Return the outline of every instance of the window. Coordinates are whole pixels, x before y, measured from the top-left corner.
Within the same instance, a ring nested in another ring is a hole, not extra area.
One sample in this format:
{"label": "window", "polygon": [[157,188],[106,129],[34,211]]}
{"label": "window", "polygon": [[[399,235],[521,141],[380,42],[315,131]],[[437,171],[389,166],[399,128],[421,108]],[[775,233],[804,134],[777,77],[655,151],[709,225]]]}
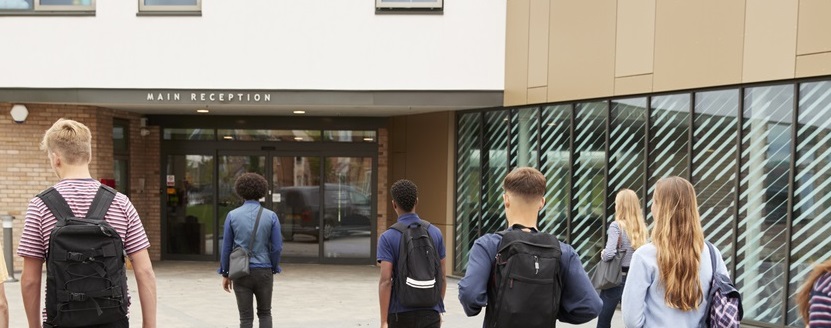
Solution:
{"label": "window", "polygon": [[115,189],[124,194],[129,196],[129,164],[130,160],[129,147],[129,121],[121,119],[115,119],[113,123],[113,160],[114,166],[113,177],[115,181]]}
{"label": "window", "polygon": [[443,8],[443,0],[376,0],[376,10],[381,11],[396,10],[434,11],[441,11]]}
{"label": "window", "polygon": [[201,12],[201,0],[139,0],[139,8],[141,12]]}
{"label": "window", "polygon": [[0,11],[19,11],[21,12],[32,11],[95,11],[95,0],[0,0]]}

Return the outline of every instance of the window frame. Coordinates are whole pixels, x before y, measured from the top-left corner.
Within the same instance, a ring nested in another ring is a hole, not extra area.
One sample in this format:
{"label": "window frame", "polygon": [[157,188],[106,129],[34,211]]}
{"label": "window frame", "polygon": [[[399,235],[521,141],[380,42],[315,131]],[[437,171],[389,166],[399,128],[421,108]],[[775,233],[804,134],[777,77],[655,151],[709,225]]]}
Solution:
{"label": "window frame", "polygon": [[[123,129],[123,138],[126,143],[126,149],[121,150],[117,150],[115,146],[115,139],[113,135],[113,166],[118,161],[124,161],[124,168],[126,179],[125,179],[123,188],[116,188],[119,189],[124,189],[121,192],[129,197],[130,193],[130,156],[131,149],[130,144],[130,123],[129,119],[115,117],[113,120],[113,129],[119,127]],[[115,177],[115,171],[113,171],[113,180]]]}
{"label": "window frame", "polygon": [[383,0],[375,0],[375,5],[376,11],[405,11],[409,10],[420,11],[443,11],[444,7],[444,0],[434,0],[430,2],[386,2]]}
{"label": "window frame", "polygon": [[96,0],[90,0],[90,5],[85,6],[77,5],[43,5],[39,3],[43,0],[34,0],[33,3],[33,11],[71,11],[75,12],[80,11],[87,11],[94,12],[96,9]]}
{"label": "window frame", "polygon": [[139,12],[149,13],[168,12],[202,12],[202,0],[195,0],[197,4],[193,6],[181,5],[145,5],[145,0],[138,0],[139,6]]}
{"label": "window frame", "polygon": [[90,0],[90,5],[44,5],[40,3],[43,0],[32,0],[32,7],[27,9],[0,8],[0,13],[7,14],[12,13],[29,14],[33,13],[56,12],[90,12],[94,13],[96,10],[96,4],[97,0]]}

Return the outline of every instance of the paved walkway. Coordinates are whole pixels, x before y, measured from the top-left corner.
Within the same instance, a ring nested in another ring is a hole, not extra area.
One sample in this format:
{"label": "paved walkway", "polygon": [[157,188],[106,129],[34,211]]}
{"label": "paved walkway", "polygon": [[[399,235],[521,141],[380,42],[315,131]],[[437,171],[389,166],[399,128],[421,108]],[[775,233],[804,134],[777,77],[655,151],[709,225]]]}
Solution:
{"label": "paved walkway", "polygon": [[[377,286],[379,269],[373,266],[320,265],[308,264],[284,264],[284,273],[277,275],[273,300],[274,327],[306,327],[310,328],[335,327],[379,327]],[[158,287],[158,323],[160,328],[197,327],[238,327],[238,316],[234,296],[221,290],[221,279],[214,273],[217,263],[195,262],[159,262],[155,264]],[[444,327],[475,328],[482,327],[483,314],[477,317],[469,318],[465,316],[457,299],[458,291],[456,285],[457,280],[451,278],[448,282],[447,301]],[[6,291],[10,305],[11,327],[26,327],[21,300],[19,283],[5,283]],[[130,272],[130,290],[133,295],[132,318],[131,326],[140,327],[141,317],[135,282]],[[595,327],[594,322],[578,326],[558,323],[558,327]],[[612,327],[623,328],[618,312]]]}

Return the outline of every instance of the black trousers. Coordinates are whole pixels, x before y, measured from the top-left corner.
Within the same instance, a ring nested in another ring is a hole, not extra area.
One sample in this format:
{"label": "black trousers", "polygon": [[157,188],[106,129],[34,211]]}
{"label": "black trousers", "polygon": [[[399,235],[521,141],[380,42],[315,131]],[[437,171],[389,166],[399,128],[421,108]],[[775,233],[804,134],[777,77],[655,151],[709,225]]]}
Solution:
{"label": "black trousers", "polygon": [[387,322],[388,322],[389,328],[439,328],[441,325],[441,316],[439,312],[432,310],[419,310],[415,311],[396,313],[389,313]]}
{"label": "black trousers", "polygon": [[253,327],[254,312],[253,311],[253,299],[256,298],[257,306],[257,315],[260,328],[272,328],[272,319],[271,310],[273,286],[273,275],[270,268],[252,268],[249,275],[233,281],[233,288],[237,301],[238,309],[240,317],[240,328],[249,328]]}
{"label": "black trousers", "polygon": [[[124,319],[113,323],[101,325],[88,326],[85,328],[129,328],[129,320],[126,316]],[[43,324],[44,328],[48,328],[52,326],[45,323]]]}

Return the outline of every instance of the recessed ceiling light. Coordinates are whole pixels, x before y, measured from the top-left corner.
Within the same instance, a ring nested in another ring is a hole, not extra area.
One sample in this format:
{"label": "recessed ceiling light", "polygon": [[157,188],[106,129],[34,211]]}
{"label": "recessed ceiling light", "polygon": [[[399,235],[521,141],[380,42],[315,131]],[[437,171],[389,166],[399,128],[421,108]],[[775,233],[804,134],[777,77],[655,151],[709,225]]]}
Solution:
{"label": "recessed ceiling light", "polygon": [[207,109],[197,109],[196,112],[199,113],[209,113],[209,110]]}
{"label": "recessed ceiling light", "polygon": [[293,114],[305,114],[306,112],[302,110],[297,110],[293,111]]}
{"label": "recessed ceiling light", "polygon": [[299,137],[294,137],[294,140],[298,141],[302,141],[303,139],[303,137],[301,137],[297,136]]}
{"label": "recessed ceiling light", "polygon": [[370,137],[366,137],[362,139],[365,141],[374,141],[374,139]]}
{"label": "recessed ceiling light", "polygon": [[223,137],[223,139],[228,140],[232,140],[234,139],[233,136],[227,135]]}

